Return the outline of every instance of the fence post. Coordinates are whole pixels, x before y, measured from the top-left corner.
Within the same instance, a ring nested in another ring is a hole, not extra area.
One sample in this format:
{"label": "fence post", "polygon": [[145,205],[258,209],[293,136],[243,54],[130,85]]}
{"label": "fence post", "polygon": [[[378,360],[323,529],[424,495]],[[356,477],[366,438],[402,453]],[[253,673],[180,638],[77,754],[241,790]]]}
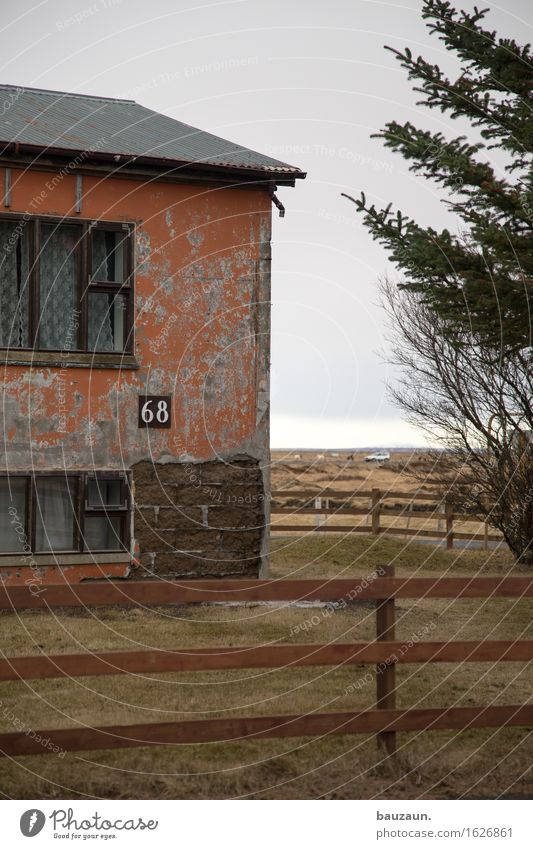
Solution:
{"label": "fence post", "polygon": [[379,534],[380,530],[380,516],[381,506],[380,502],[381,494],[380,490],[377,488],[372,488],[372,505],[371,509],[372,521],[372,534]]}
{"label": "fence post", "polygon": [[445,505],[446,523],[446,549],[449,550],[453,549],[454,540],[453,529],[453,507],[451,503],[446,499]]}
{"label": "fence post", "polygon": [[[441,500],[438,504],[436,509],[439,514],[445,510],[446,503],[445,499],[441,499]],[[441,517],[439,516],[437,520],[437,530],[440,532],[444,531],[443,530],[443,525]]]}
{"label": "fence post", "polygon": [[[321,523],[321,518],[322,518],[320,514],[315,514],[315,530],[319,530]],[[315,509],[321,509],[322,505],[322,500],[320,496],[316,496],[314,503]]]}
{"label": "fence post", "polygon": [[489,527],[487,522],[485,520],[484,525],[484,535],[483,546],[483,550],[486,551],[488,550],[488,541]]}
{"label": "fence post", "polygon": [[[396,705],[396,668],[394,659],[390,658],[376,666],[376,705],[378,709],[394,709]],[[376,635],[377,641],[395,641],[395,599],[393,595],[391,598],[376,600]],[[377,733],[378,746],[384,749],[388,757],[396,754],[396,731],[391,731]],[[384,577],[395,577],[394,564],[388,564],[384,567],[385,571]]]}

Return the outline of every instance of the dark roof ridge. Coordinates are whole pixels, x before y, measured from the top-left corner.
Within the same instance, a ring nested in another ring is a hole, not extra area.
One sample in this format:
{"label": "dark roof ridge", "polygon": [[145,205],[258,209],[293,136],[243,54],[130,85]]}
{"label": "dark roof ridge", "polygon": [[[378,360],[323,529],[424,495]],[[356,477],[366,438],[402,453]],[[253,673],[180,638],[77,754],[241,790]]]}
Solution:
{"label": "dark roof ridge", "polygon": [[28,91],[36,94],[53,95],[58,95],[62,97],[74,97],[86,99],[97,100],[107,102],[115,102],[132,104],[136,104],[137,101],[125,98],[111,97],[74,92],[38,88],[24,85],[16,85],[5,83],[0,83],[0,90]]}

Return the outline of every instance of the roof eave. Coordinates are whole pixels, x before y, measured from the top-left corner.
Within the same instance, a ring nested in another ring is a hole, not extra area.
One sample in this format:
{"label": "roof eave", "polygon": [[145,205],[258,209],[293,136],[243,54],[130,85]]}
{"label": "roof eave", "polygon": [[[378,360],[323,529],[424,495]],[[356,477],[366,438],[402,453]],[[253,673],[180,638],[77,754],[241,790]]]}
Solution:
{"label": "roof eave", "polygon": [[9,141],[0,141],[0,156],[4,156],[8,153],[38,155],[34,157],[34,162],[41,158],[56,158],[69,161],[73,172],[82,167],[84,163],[99,162],[113,163],[122,170],[132,165],[141,165],[168,172],[184,171],[208,175],[225,175],[247,182],[295,186],[295,179],[304,179],[307,173],[297,169],[289,171],[277,171],[273,169],[259,169],[248,167],[198,162],[182,161],[162,157],[138,156],[127,154],[113,154],[108,152],[59,148],[60,147],[34,145],[26,143]]}

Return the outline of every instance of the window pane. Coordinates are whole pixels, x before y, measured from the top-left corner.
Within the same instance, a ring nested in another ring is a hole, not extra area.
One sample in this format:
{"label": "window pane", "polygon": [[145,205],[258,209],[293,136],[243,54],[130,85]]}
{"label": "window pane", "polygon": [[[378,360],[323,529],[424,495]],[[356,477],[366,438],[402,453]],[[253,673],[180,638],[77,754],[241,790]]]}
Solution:
{"label": "window pane", "polygon": [[91,277],[92,281],[123,283],[125,278],[124,271],[124,259],[128,234],[123,231],[108,231],[97,229],[92,229],[92,272]]}
{"label": "window pane", "polygon": [[99,476],[98,478],[94,479],[89,478],[88,483],[88,505],[91,507],[122,507],[123,503],[121,499],[121,485],[122,481],[119,479],[108,479]]}
{"label": "window pane", "polygon": [[23,549],[27,542],[25,531],[25,502],[26,482],[24,478],[2,477],[0,481],[0,552],[12,552],[29,553],[28,549]]}
{"label": "window pane", "polygon": [[72,550],[74,546],[74,509],[76,494],[76,479],[67,479],[60,477],[38,477],[36,481],[36,551],[53,551]]}
{"label": "window pane", "polygon": [[8,221],[4,219],[0,221],[0,347],[29,347],[28,313],[29,293],[29,229],[26,221]]}
{"label": "window pane", "polygon": [[78,317],[77,312],[78,250],[80,231],[77,227],[63,225],[59,226],[43,224],[41,230],[40,273],[40,314],[39,347],[44,349],[69,350],[77,348],[77,329]]}
{"label": "window pane", "polygon": [[125,322],[127,306],[127,297],[119,294],[115,295],[108,293],[98,293],[93,291],[89,293],[88,336],[88,347],[90,351],[123,351],[125,343]]}
{"label": "window pane", "polygon": [[106,550],[110,551],[123,550],[121,530],[122,521],[120,517],[102,517],[86,516],[84,535],[85,539],[84,550],[89,551],[101,551]]}

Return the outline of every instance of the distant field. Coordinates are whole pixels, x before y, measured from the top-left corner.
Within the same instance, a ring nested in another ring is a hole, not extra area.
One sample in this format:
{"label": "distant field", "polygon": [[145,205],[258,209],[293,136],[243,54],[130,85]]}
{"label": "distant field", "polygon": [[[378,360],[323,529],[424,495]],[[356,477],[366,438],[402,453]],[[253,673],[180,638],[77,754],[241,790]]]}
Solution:
{"label": "distant field", "polygon": [[[0,762],[0,793],[11,798],[365,798],[533,797],[531,733],[526,729],[399,734],[399,754],[395,766],[382,763],[373,737],[363,735],[145,748],[11,759]],[[351,666],[198,673],[132,675],[0,683],[0,730],[14,730],[8,718],[11,712],[30,728],[72,727],[78,724],[104,724],[370,708],[375,699],[373,667]],[[370,602],[342,610],[265,606],[227,607],[200,605],[162,609],[8,614],[0,615],[0,643],[7,656],[49,651],[63,653],[155,646],[228,646],[285,642],[343,642],[374,638],[374,609]],[[366,576],[381,563],[394,562],[398,575],[430,575],[523,574],[506,552],[444,551],[391,537],[356,536],[344,539],[334,534],[273,541],[272,576],[282,578]],[[531,670],[521,663],[467,663],[453,664],[400,665],[398,699],[399,706],[433,706],[522,703],[530,696]],[[524,599],[398,601],[398,639],[406,639],[431,627],[431,640],[533,638],[531,603]],[[357,690],[350,686],[371,671],[371,682]]]}
{"label": "distant field", "polygon": [[[440,480],[441,474],[438,465],[422,451],[409,451],[391,452],[390,462],[380,464],[365,461],[365,457],[370,451],[355,452],[343,451],[335,452],[294,450],[290,452],[272,451],[272,491],[304,490],[319,496],[327,490],[332,490],[350,493],[378,488],[382,491],[397,491],[408,494],[423,493],[427,495],[434,494],[435,500],[416,501],[411,514],[400,517],[381,516],[381,526],[444,531],[444,520],[436,520],[420,514],[423,508],[437,507],[441,499],[435,480]],[[313,517],[292,514],[287,517],[276,515],[272,516],[272,525],[289,524],[311,529],[315,523]],[[327,526],[351,525],[370,529],[370,516],[349,517],[340,515],[328,517]],[[456,520],[453,529],[459,533],[482,534],[485,527],[478,520],[464,521]],[[274,506],[295,507],[301,503],[301,499],[275,499]],[[370,505],[370,498],[366,497],[351,499],[351,506],[368,509]],[[405,509],[407,502],[397,499],[387,501],[388,508]],[[340,506],[337,499],[328,505],[334,509]],[[412,470],[416,470],[417,477],[413,477]],[[491,535],[498,532],[491,528]]]}
{"label": "distant field", "polygon": [[363,490],[370,489],[374,487],[414,492],[422,486],[429,492],[435,488],[427,481],[417,482],[403,470],[408,462],[418,465],[424,476],[432,474],[436,471],[426,459],[423,452],[391,452],[391,461],[382,465],[365,462],[364,457],[368,452],[358,452],[350,459],[351,452],[345,451],[334,452],[340,455],[334,458],[330,452],[295,450],[291,452],[272,451],[272,489],[284,489],[290,486],[303,485],[319,488],[332,488],[342,490],[352,490],[356,487]]}

